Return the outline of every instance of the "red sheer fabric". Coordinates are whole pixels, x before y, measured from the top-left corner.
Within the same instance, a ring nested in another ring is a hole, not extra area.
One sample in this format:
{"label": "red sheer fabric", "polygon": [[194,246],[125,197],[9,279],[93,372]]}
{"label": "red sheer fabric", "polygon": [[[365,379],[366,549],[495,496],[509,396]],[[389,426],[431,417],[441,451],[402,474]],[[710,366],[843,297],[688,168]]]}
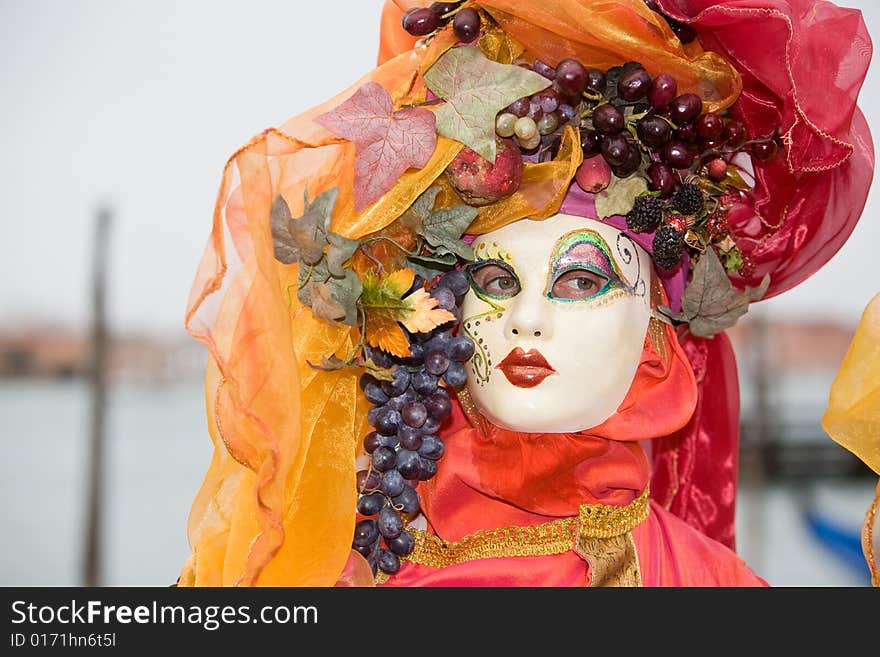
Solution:
{"label": "red sheer fabric", "polygon": [[731,112],[745,123],[751,135],[769,135],[779,125],[785,145],[784,155],[756,168],[756,188],[750,198],[744,197],[731,218],[731,228],[740,250],[755,263],[753,274],[738,283],[755,285],[768,273],[772,278],[767,298],[798,285],[825,264],[840,248],[854,228],[865,204],[873,176],[874,158],[871,134],[856,101],[872,56],[872,43],[860,12],[819,0],[658,0],[661,7],[672,16],[696,27],[702,47],[724,56],[742,75],[743,90]]}
{"label": "red sheer fabric", "polygon": [[735,355],[726,334],[720,334],[711,340],[686,336],[682,345],[693,369],[698,391],[697,405],[692,418],[685,427],[671,435],[653,442],[652,497],[662,506],[712,538],[731,548],[735,549],[735,506],[737,485],[739,434],[739,390]]}

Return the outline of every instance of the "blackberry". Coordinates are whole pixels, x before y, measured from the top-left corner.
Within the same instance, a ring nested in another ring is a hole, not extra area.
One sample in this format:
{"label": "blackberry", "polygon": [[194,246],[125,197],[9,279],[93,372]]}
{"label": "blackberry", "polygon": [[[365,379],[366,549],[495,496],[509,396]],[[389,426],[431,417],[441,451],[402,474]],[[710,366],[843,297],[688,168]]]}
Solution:
{"label": "blackberry", "polygon": [[697,185],[690,183],[684,183],[676,193],[672,200],[673,208],[682,214],[690,216],[698,214],[704,210],[704,198],[701,190]]}
{"label": "blackberry", "polygon": [[663,203],[659,198],[653,195],[644,195],[636,198],[633,207],[626,215],[626,220],[628,228],[634,232],[639,233],[649,233],[655,231],[662,221],[663,209]]}
{"label": "blackberry", "polygon": [[668,225],[663,225],[656,232],[653,239],[653,255],[656,265],[663,270],[672,270],[678,265],[684,252],[684,233],[677,230],[673,227]]}

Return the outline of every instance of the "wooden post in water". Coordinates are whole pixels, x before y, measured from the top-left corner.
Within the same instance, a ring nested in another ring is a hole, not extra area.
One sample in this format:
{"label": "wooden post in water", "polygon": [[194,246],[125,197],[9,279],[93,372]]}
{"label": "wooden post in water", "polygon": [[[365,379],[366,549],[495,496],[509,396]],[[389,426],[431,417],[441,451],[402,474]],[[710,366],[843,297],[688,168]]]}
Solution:
{"label": "wooden post in water", "polygon": [[101,545],[103,523],[102,518],[106,413],[107,368],[109,345],[106,317],[107,258],[112,214],[108,207],[102,205],[96,214],[91,300],[92,313],[91,358],[90,372],[92,401],[91,406],[86,513],[83,561],[83,585],[91,587],[101,585],[102,550]]}

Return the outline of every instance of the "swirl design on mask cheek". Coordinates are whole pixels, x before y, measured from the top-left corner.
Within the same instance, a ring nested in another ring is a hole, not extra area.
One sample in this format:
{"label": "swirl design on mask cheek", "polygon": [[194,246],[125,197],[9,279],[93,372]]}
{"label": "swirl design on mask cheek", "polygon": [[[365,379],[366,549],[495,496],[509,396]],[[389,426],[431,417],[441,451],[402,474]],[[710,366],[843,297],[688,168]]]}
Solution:
{"label": "swirl design on mask cheek", "polygon": [[473,281],[473,271],[479,267],[494,263],[505,265],[512,270],[513,268],[508,254],[497,249],[498,243],[491,244],[495,249],[494,253],[484,242],[475,249],[476,261],[466,269],[471,283],[471,292],[479,299],[488,305],[489,309],[463,319],[461,323],[461,330],[475,343],[475,352],[470,361],[470,366],[476,381],[481,387],[486,385],[489,381],[492,373],[492,356],[485,341],[479,334],[479,328],[483,322],[487,323],[501,318],[506,308],[498,303],[496,299],[486,293]]}
{"label": "swirl design on mask cheek", "polygon": [[[621,296],[632,296],[645,297],[647,287],[641,277],[641,264],[636,254],[634,241],[623,233],[619,233],[616,245],[617,251],[623,264],[628,265],[636,258],[636,280],[631,284],[621,270],[607,243],[599,233],[588,229],[580,229],[566,234],[558,240],[552,251],[549,266],[550,275],[545,293],[546,297],[554,301],[566,303],[588,303],[595,306],[608,304]],[[605,285],[594,294],[583,298],[567,298],[554,295],[553,290],[558,279],[567,272],[582,270],[591,272],[606,279]]]}

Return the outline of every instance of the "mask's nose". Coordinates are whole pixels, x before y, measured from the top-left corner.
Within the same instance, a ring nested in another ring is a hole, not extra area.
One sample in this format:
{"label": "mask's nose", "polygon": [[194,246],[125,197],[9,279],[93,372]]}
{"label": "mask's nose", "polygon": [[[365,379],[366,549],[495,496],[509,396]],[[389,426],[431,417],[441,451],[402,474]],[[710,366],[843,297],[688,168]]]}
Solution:
{"label": "mask's nose", "polygon": [[543,295],[537,291],[531,292],[523,290],[511,303],[508,309],[505,327],[505,333],[508,340],[514,341],[518,339],[522,340],[537,339],[545,340],[552,337],[552,324],[549,320],[550,316]]}

